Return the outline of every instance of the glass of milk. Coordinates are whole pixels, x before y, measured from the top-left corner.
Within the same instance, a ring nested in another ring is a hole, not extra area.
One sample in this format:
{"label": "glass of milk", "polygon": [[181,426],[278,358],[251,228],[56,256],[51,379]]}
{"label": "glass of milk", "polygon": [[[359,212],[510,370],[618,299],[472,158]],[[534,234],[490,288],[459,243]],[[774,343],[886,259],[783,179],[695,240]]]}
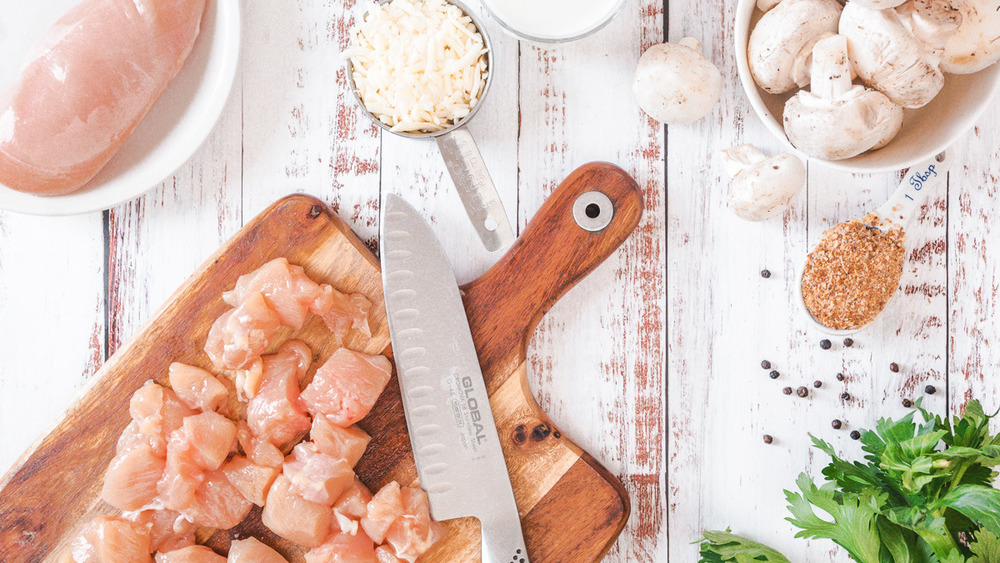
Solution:
{"label": "glass of milk", "polygon": [[520,39],[543,43],[556,43],[572,41],[594,33],[608,23],[621,11],[627,0],[482,0],[483,4],[506,31]]}

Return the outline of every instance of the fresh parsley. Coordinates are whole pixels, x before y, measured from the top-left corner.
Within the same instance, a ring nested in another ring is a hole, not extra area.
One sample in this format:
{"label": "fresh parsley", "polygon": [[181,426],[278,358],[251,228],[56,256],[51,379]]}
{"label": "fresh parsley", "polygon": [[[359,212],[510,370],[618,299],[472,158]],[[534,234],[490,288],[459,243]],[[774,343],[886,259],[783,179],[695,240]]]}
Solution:
{"label": "fresh parsley", "polygon": [[700,544],[700,563],[790,563],[788,559],[773,549],[748,539],[732,534],[728,528],[725,532],[717,531],[707,531],[703,533],[703,538],[696,543]]}

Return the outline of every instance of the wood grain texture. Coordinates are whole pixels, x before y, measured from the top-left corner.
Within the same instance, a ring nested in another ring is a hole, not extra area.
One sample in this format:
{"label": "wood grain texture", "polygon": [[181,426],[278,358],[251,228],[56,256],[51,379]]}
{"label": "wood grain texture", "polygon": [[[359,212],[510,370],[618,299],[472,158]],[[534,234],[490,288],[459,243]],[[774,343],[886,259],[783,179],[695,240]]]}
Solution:
{"label": "wood grain texture", "polygon": [[[70,408],[62,422],[0,482],[0,559],[13,563],[47,560],[73,536],[79,525],[110,509],[99,500],[99,491],[118,436],[129,420],[128,409],[130,394],[150,378],[164,384],[169,363],[178,361],[211,369],[201,346],[214,319],[226,309],[220,294],[234,284],[237,277],[280,255],[304,267],[311,278],[335,285],[340,291],[366,294],[375,304],[371,316],[372,338],[351,335],[344,345],[368,353],[387,352],[389,340],[377,260],[357,237],[318,200],[298,195],[283,199],[253,221],[204,263],[140,332],[104,364],[81,399]],[[597,557],[610,547],[628,515],[628,500],[612,476],[552,427],[527,392],[524,374],[524,345],[531,325],[508,323],[477,332],[481,350],[503,345],[510,331],[520,336],[520,362],[513,366],[497,364],[484,370],[520,510],[533,523],[526,531],[528,546],[537,561],[562,561]],[[641,212],[641,199],[632,182],[621,172],[605,167],[577,175],[553,202],[535,234],[552,235],[552,227],[567,228],[567,207],[582,190],[603,189],[619,204],[620,215],[604,233],[550,254],[545,281],[555,276],[539,304],[535,319],[564,291],[619,245],[634,227]],[[368,417],[359,424],[374,437],[367,455],[357,467],[358,475],[374,490],[393,479],[409,485],[416,479],[398,389],[394,379]],[[478,527],[473,521],[449,521],[450,534],[423,557],[425,561],[474,560],[478,554]],[[302,561],[302,550],[265,532],[255,515],[229,533],[218,532],[205,541],[222,552],[233,535],[255,533],[267,539],[294,562]],[[493,311],[489,319],[520,312],[508,304],[521,296],[495,292],[494,280],[487,278],[469,297],[475,311]],[[318,318],[311,319],[299,332],[283,331],[282,336],[302,339],[313,349],[318,367],[338,347]],[[563,266],[581,264],[573,276],[558,277]],[[510,259],[506,279],[514,275],[521,263]],[[530,252],[545,238],[519,245]],[[275,349],[282,339],[275,339],[270,348]],[[530,437],[519,431],[530,427]]]}

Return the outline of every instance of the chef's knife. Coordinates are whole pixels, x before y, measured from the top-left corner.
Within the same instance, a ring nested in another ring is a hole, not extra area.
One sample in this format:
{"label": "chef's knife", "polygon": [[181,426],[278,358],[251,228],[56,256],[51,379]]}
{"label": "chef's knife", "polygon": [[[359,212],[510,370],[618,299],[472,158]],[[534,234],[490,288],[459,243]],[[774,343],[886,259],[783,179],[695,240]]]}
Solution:
{"label": "chef's knife", "polygon": [[381,264],[390,332],[407,425],[421,486],[428,492],[432,517],[437,521],[472,516],[480,521],[482,533],[482,560],[487,563],[523,563],[528,561],[517,508],[484,381],[460,292],[452,269],[431,228],[413,208],[398,196],[388,195],[384,205],[381,226]]}

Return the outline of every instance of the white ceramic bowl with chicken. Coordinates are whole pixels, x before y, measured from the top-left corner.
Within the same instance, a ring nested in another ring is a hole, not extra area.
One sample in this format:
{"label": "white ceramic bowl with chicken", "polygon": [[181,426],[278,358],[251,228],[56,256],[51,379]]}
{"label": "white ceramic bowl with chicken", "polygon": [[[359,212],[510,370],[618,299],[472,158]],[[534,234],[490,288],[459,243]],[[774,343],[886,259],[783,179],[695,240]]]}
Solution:
{"label": "white ceramic bowl with chicken", "polygon": [[[948,148],[975,125],[1000,89],[1000,64],[995,64],[974,74],[945,74],[944,87],[932,101],[922,108],[904,110],[903,124],[897,136],[885,147],[843,160],[811,159],[826,166],[856,172],[874,173],[901,170],[928,159]],[[764,13],[757,8],[756,0],[739,0],[735,20],[735,41],[737,66],[742,86],[753,108],[768,129],[795,153],[807,157],[789,143],[783,127],[783,111],[785,102],[797,92],[797,88],[785,94],[770,94],[756,84],[749,68],[748,45],[750,34]]]}

